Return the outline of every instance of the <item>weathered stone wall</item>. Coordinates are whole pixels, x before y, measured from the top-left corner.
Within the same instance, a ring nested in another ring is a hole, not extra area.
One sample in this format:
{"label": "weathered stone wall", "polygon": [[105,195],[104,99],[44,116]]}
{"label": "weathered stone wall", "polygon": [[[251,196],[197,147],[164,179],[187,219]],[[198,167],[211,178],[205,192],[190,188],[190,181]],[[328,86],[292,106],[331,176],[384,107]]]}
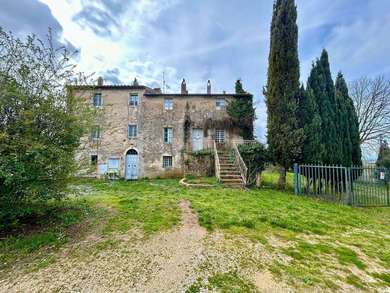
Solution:
{"label": "weathered stone wall", "polygon": [[[97,141],[93,141],[88,137],[83,138],[78,157],[87,161],[94,154],[98,155],[98,164],[107,164],[108,159],[113,158],[119,159],[120,165],[120,175],[124,177],[126,153],[130,149],[135,149],[139,155],[139,177],[165,177],[181,175],[186,169],[185,163],[186,153],[192,151],[192,129],[197,128],[204,129],[207,120],[217,121],[229,118],[225,110],[216,110],[215,101],[222,96],[204,95],[175,95],[151,95],[145,94],[145,89],[116,89],[102,87],[101,91],[104,104],[101,108],[101,115],[97,117],[96,124],[101,125],[101,138]],[[164,127],[173,127],[173,144],[164,144],[163,135]],[[214,137],[214,129],[210,129],[204,132],[208,136],[203,138],[204,148],[211,148]],[[225,140],[228,141],[240,139],[237,129],[225,129]],[[139,97],[139,107],[128,107],[128,98],[130,93],[137,93]],[[128,139],[128,124],[137,124],[138,133],[136,138]],[[162,161],[165,155],[173,156],[173,167],[169,169],[164,169]],[[164,110],[164,98],[173,98],[173,110]],[[90,102],[95,90],[90,90],[82,93],[86,100]],[[185,144],[185,126],[186,116],[189,120],[187,139]],[[200,163],[195,169],[201,173],[202,165],[210,163]],[[227,101],[231,100],[233,96],[225,96]],[[96,166],[94,172],[90,172],[94,174],[99,173]]]}
{"label": "weathered stone wall", "polygon": [[185,154],[183,163],[184,165],[184,171],[185,175],[189,175],[207,177],[215,175],[215,165],[214,156],[213,152],[198,152],[192,153],[190,152]]}

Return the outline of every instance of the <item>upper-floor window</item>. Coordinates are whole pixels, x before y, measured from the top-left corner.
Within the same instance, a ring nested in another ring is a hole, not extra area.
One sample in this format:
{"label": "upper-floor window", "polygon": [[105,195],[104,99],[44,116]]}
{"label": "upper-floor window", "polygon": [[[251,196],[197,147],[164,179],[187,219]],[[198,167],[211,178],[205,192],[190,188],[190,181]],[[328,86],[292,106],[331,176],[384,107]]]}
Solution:
{"label": "upper-floor window", "polygon": [[93,105],[94,107],[98,107],[102,106],[102,94],[100,93],[95,93],[93,97]]}
{"label": "upper-floor window", "polygon": [[133,107],[137,107],[139,103],[139,98],[138,94],[130,94],[129,97],[129,106]]}
{"label": "upper-floor window", "polygon": [[220,110],[225,109],[225,100],[223,99],[217,99],[216,102],[216,106],[217,110]]}
{"label": "upper-floor window", "polygon": [[173,129],[169,127],[165,127],[167,128],[164,128],[164,143],[171,144],[173,140]]}
{"label": "upper-floor window", "polygon": [[165,99],[164,102],[164,109],[167,110],[173,110],[173,99]]}
{"label": "upper-floor window", "polygon": [[137,125],[135,124],[129,124],[128,127],[128,136],[129,138],[133,138],[137,137]]}
{"label": "upper-floor window", "polygon": [[91,137],[93,140],[97,140],[101,138],[101,130],[99,125],[97,125],[92,128]]}
{"label": "upper-floor window", "polygon": [[215,132],[215,139],[216,143],[224,143],[225,139],[225,131],[220,129],[217,129]]}
{"label": "upper-floor window", "polygon": [[171,168],[173,165],[173,160],[172,156],[163,156],[163,168]]}

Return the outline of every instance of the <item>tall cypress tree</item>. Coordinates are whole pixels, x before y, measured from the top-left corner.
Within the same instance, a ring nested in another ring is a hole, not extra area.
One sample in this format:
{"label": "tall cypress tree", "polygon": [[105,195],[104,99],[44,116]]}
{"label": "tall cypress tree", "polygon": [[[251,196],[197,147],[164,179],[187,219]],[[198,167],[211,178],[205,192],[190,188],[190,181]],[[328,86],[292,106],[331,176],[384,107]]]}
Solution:
{"label": "tall cypress tree", "polygon": [[350,129],[350,109],[348,109],[348,99],[349,99],[347,86],[345,81],[343,75],[339,72],[336,79],[335,86],[336,101],[337,109],[336,107],[337,123],[336,127],[339,138],[339,148],[341,151],[341,165],[346,166],[352,166],[352,145]]}
{"label": "tall cypress tree", "polygon": [[303,128],[304,132],[304,138],[302,148],[302,156],[300,159],[301,162],[306,163],[310,163],[321,162],[321,156],[323,147],[321,143],[321,127],[322,123],[317,104],[312,90],[310,89],[305,90],[302,85],[300,96],[298,113],[300,128]]}
{"label": "tall cypress tree", "polygon": [[359,131],[359,126],[357,114],[352,100],[348,92],[348,88],[345,80],[341,72],[340,72],[337,77],[335,86],[336,90],[336,95],[338,102],[342,105],[338,108],[341,109],[339,114],[340,126],[344,128],[342,128],[340,133],[342,136],[343,159],[342,163],[344,166],[357,165],[362,165],[361,156],[361,151]]}
{"label": "tall cypress tree", "polygon": [[322,128],[321,135],[322,154],[321,155],[322,163],[327,164],[341,164],[342,156],[342,151],[340,148],[340,143],[341,135],[337,130],[338,120],[336,99],[335,98],[335,90],[333,80],[332,80],[327,51],[323,50],[321,58],[316,61],[312,68],[307,84],[308,91],[311,91],[317,104],[322,123],[321,128]]}
{"label": "tall cypress tree", "polygon": [[297,103],[299,95],[299,76],[298,42],[297,11],[295,4],[295,0],[276,0],[273,7],[273,14],[271,26],[271,35],[267,86],[264,91],[266,99],[268,117],[267,126],[268,130],[267,135],[269,150],[274,162],[280,165],[279,188],[284,189],[286,182],[286,169],[292,166],[293,162],[299,155],[301,151],[301,145],[303,137],[303,130],[299,128],[297,116]]}

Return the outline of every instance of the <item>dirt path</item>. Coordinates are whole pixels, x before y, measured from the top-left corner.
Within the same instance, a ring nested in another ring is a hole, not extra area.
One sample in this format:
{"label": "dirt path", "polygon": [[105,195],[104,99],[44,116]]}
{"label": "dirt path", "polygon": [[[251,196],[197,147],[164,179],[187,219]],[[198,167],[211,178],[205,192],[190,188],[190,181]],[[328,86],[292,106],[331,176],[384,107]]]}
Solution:
{"label": "dirt path", "polygon": [[[67,292],[184,292],[188,287],[199,279],[205,279],[216,272],[227,272],[231,270],[240,270],[248,275],[262,292],[285,292],[282,286],[276,284],[270,275],[264,275],[253,271],[253,265],[250,261],[263,257],[261,248],[252,246],[246,251],[237,248],[237,239],[226,240],[221,233],[207,233],[205,229],[199,226],[197,217],[190,208],[190,202],[184,201],[179,203],[182,213],[181,225],[171,231],[160,233],[150,238],[133,235],[116,242],[109,248],[82,253],[73,248],[56,262],[36,272],[27,273],[21,268],[5,280],[0,280],[0,292],[50,292],[54,291]],[[248,268],[241,268],[238,262],[242,260],[243,256],[248,258],[249,264]]]}

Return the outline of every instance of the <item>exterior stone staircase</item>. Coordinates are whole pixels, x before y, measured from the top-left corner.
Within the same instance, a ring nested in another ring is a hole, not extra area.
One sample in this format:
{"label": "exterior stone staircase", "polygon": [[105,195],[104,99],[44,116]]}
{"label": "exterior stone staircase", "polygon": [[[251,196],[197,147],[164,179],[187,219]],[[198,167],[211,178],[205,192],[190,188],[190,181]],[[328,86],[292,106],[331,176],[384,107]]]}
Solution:
{"label": "exterior stone staircase", "polygon": [[218,152],[219,162],[220,167],[219,172],[220,181],[226,186],[234,188],[244,188],[244,183],[240,173],[240,171],[234,161],[234,153],[229,149],[218,149],[217,152]]}

